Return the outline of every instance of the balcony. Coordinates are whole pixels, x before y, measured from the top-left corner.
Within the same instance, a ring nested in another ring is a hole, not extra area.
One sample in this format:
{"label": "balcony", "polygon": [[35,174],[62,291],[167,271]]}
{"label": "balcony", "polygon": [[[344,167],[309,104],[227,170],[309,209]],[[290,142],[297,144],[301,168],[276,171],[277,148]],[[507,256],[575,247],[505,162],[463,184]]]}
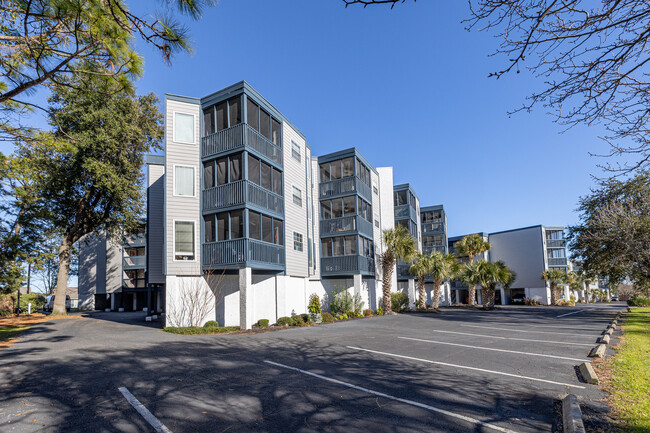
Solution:
{"label": "balcony", "polygon": [[146,282],[144,278],[136,278],[130,279],[127,278],[123,279],[123,288],[130,289],[142,289],[146,288]]}
{"label": "balcony", "polygon": [[439,252],[444,255],[448,254],[447,253],[447,249],[442,245],[435,245],[431,246],[425,245],[423,247],[423,253],[428,254],[432,252]]}
{"label": "balcony", "polygon": [[417,221],[417,213],[414,208],[407,204],[408,205],[395,206],[394,211],[394,215],[395,219],[404,219],[409,218],[414,221]]}
{"label": "balcony", "polygon": [[563,248],[567,245],[566,244],[564,239],[546,239],[546,246],[552,248]]}
{"label": "balcony", "polygon": [[123,269],[136,269],[140,268],[144,269],[146,266],[146,256],[125,256],[123,259]]}
{"label": "balcony", "polygon": [[360,180],[358,177],[352,176],[319,183],[320,197],[321,199],[341,195],[347,195],[351,193],[357,193],[363,197],[369,202],[372,202],[371,188]]}
{"label": "balcony", "polygon": [[357,216],[349,216],[338,218],[322,220],[320,222],[320,235],[335,234],[345,234],[351,232],[357,232],[372,237],[373,235],[373,228],[372,224],[360,216],[356,215]]}
{"label": "balcony", "polygon": [[374,259],[367,257],[356,255],[325,257],[321,258],[321,275],[344,275],[357,274],[374,275],[375,270]]}
{"label": "balcony", "polygon": [[141,233],[142,234],[133,234],[125,235],[123,238],[123,246],[128,247],[134,247],[145,246],[146,244],[146,238],[145,234]]}
{"label": "balcony", "polygon": [[547,258],[548,262],[548,266],[566,266],[567,264],[567,259],[565,258]]}
{"label": "balcony", "polygon": [[202,138],[202,156],[203,158],[237,149],[247,147],[255,151],[281,167],[283,164],[283,157],[282,148],[276,145],[257,131],[248,125],[242,123],[215,133],[209,135]]}
{"label": "balcony", "polygon": [[221,268],[232,268],[248,266],[256,268],[275,269],[283,269],[285,262],[284,246],[251,239],[243,238],[238,239],[208,243],[202,245],[202,263],[204,267],[208,269]]}
{"label": "balcony", "polygon": [[283,213],[284,203],[283,197],[276,194],[261,187],[254,183],[247,180],[241,180],[230,183],[203,190],[203,210],[213,210],[246,204],[247,203],[253,204],[263,209],[280,215]]}
{"label": "balcony", "polygon": [[397,278],[398,280],[411,279],[416,278],[410,274],[409,270],[411,265],[409,264],[399,264],[396,266],[397,270]]}
{"label": "balcony", "polygon": [[444,233],[444,228],[442,224],[443,223],[423,223],[422,226],[422,234],[429,233]]}

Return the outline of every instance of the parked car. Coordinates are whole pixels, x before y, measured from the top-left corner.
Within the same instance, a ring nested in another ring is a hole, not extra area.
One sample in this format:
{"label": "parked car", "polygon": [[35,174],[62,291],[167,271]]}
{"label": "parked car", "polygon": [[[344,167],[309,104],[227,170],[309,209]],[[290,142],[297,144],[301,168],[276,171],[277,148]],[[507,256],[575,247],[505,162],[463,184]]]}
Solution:
{"label": "parked car", "polygon": [[525,304],[525,296],[523,295],[514,295],[511,300],[511,304]]}
{"label": "parked car", "polygon": [[[55,295],[48,295],[46,298],[46,302],[43,308],[44,311],[53,311],[53,307],[54,303]],[[66,311],[70,311],[71,307],[71,299],[69,295],[66,295],[66,299],[65,304]]]}
{"label": "parked car", "polygon": [[619,299],[617,295],[613,295],[611,298],[612,301],[618,301]]}

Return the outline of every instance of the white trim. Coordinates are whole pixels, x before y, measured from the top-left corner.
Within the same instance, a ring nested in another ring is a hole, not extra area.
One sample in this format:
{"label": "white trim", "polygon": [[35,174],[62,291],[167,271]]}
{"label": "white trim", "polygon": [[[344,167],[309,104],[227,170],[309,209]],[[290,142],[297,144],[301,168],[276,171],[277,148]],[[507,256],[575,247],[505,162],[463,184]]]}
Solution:
{"label": "white trim", "polygon": [[[197,232],[196,228],[198,224],[198,220],[173,219],[172,222],[172,253],[173,251],[172,260],[173,262],[184,263],[192,263],[197,262],[197,255],[198,257],[197,248]],[[190,222],[194,224],[194,249],[193,253],[194,259],[192,260],[177,260],[176,257],[177,253],[175,247],[175,226],[176,222]]]}
{"label": "white trim", "polygon": [[[183,144],[188,144],[197,145],[196,123],[196,114],[192,113],[184,112],[180,111],[176,111],[172,110],[172,141],[176,143]],[[190,142],[180,141],[176,140],[176,136],[175,131],[176,131],[175,122],[177,113],[180,114],[191,116],[193,117],[193,137],[194,141]]]}
{"label": "white trim", "polygon": [[122,393],[125,398],[134,408],[154,429],[158,433],[173,433],[163,424],[125,387],[121,387],[117,389]]}
{"label": "white trim", "polygon": [[[196,177],[198,166],[177,164],[173,164],[173,172],[172,181],[173,197],[192,198],[197,198],[196,190],[197,191]],[[194,172],[193,177],[193,195],[189,196],[190,195],[178,195],[176,191],[176,167],[192,168]]]}

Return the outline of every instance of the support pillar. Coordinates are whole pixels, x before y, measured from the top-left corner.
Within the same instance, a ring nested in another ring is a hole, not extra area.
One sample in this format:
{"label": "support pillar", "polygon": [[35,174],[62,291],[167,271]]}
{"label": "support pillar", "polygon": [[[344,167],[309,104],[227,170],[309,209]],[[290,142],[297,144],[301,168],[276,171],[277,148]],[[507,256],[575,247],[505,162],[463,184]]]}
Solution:
{"label": "support pillar", "polygon": [[410,278],[406,281],[408,281],[408,292],[409,304],[409,308],[413,308],[416,302],[416,280],[411,278]]}
{"label": "support pillar", "polygon": [[502,287],[500,288],[501,300],[501,305],[505,305],[507,304],[506,293],[504,288]]}
{"label": "support pillar", "polygon": [[249,267],[239,269],[239,281],[240,303],[240,328],[243,330],[252,328],[253,312],[252,274],[252,269]]}
{"label": "support pillar", "polygon": [[353,277],[353,287],[354,295],[358,295],[361,296],[362,282],[362,275],[360,274],[354,274]]}
{"label": "support pillar", "polygon": [[566,286],[564,286],[564,299],[567,301],[569,301],[571,296],[570,295],[570,290],[568,285]]}

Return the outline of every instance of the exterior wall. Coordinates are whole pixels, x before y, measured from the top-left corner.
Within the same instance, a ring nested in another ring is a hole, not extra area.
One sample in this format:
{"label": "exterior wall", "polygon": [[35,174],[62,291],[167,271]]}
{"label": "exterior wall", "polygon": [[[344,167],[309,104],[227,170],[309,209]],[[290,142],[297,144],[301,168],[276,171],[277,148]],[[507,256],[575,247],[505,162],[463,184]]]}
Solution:
{"label": "exterior wall", "polygon": [[489,255],[491,261],[503,260],[510,268],[516,272],[517,276],[511,287],[516,288],[545,288],[545,283],[540,276],[545,269],[544,264],[544,249],[542,241],[542,232],[539,226],[524,229],[498,233],[489,235],[489,241],[491,245],[491,249]]}
{"label": "exterior wall", "polygon": [[314,269],[313,278],[320,278],[320,259],[321,255],[320,251],[321,247],[320,236],[320,221],[319,178],[319,166],[317,158],[313,158],[311,161],[311,169],[313,186],[311,199],[313,211],[312,215],[313,217],[313,221],[314,263]]}
{"label": "exterior wall", "polygon": [[[217,310],[218,298],[214,296],[204,277],[200,276],[167,276],[166,281],[166,304],[167,310],[165,316],[165,326],[191,326],[189,325],[201,326],[208,321],[217,319]],[[200,305],[191,309],[190,305]],[[204,300],[209,302],[202,302]]]}
{"label": "exterior wall", "polygon": [[[393,187],[393,167],[378,167],[377,171],[379,175],[380,195],[380,204],[381,210],[380,214],[381,232],[385,230],[394,228],[395,224],[394,222]],[[376,247],[377,256],[385,251],[385,247],[383,243],[383,238]],[[394,266],[391,287],[397,287],[397,279],[396,270]],[[379,280],[383,281],[383,271],[379,260],[377,265]],[[381,290],[380,287],[378,297],[380,297]],[[382,284],[378,280],[378,285]]]}
{"label": "exterior wall", "polygon": [[149,164],[147,176],[147,252],[147,270],[149,283],[165,283],[164,268],[164,234],[165,228],[164,211],[165,179],[164,177],[165,169],[164,165],[159,165]]}
{"label": "exterior wall", "polygon": [[[382,219],[381,194],[380,175],[371,170],[372,197],[373,221],[373,240],[375,247],[375,278],[381,278],[381,263],[378,254],[381,250],[382,240],[382,226],[383,228]],[[375,194],[375,187],[377,190],[377,194]],[[379,226],[376,226],[378,222]]]}
{"label": "exterior wall", "polygon": [[[200,103],[181,102],[168,96],[166,100],[165,113],[166,120],[165,133],[165,174],[164,178],[165,190],[165,252],[166,258],[164,271],[166,275],[200,275],[201,271],[200,263],[200,190],[200,125]],[[195,259],[191,261],[175,261],[174,256],[174,223],[178,220],[195,222]],[[195,167],[195,197],[182,197],[174,196],[174,165],[190,166]],[[194,115],[194,144],[178,143],[174,141],[174,112],[180,112]]]}
{"label": "exterior wall", "polygon": [[[286,275],[308,277],[308,253],[307,188],[305,140],[290,126],[284,121],[283,126],[284,176],[285,218],[284,225],[285,235]],[[301,234],[303,238],[303,251],[294,250],[294,232]],[[293,186],[301,190],[302,197],[302,205],[298,206],[293,201]],[[300,146],[300,162],[292,157],[292,141]]]}
{"label": "exterior wall", "polygon": [[108,238],[106,241],[105,266],[105,293],[114,293],[121,290],[123,282],[123,273],[122,269],[123,261],[122,245],[118,243],[115,239]]}
{"label": "exterior wall", "polygon": [[80,241],[78,286],[79,308],[83,310],[93,310],[95,307],[95,295],[98,294],[106,293],[106,239],[104,235],[92,234],[85,237]]}

